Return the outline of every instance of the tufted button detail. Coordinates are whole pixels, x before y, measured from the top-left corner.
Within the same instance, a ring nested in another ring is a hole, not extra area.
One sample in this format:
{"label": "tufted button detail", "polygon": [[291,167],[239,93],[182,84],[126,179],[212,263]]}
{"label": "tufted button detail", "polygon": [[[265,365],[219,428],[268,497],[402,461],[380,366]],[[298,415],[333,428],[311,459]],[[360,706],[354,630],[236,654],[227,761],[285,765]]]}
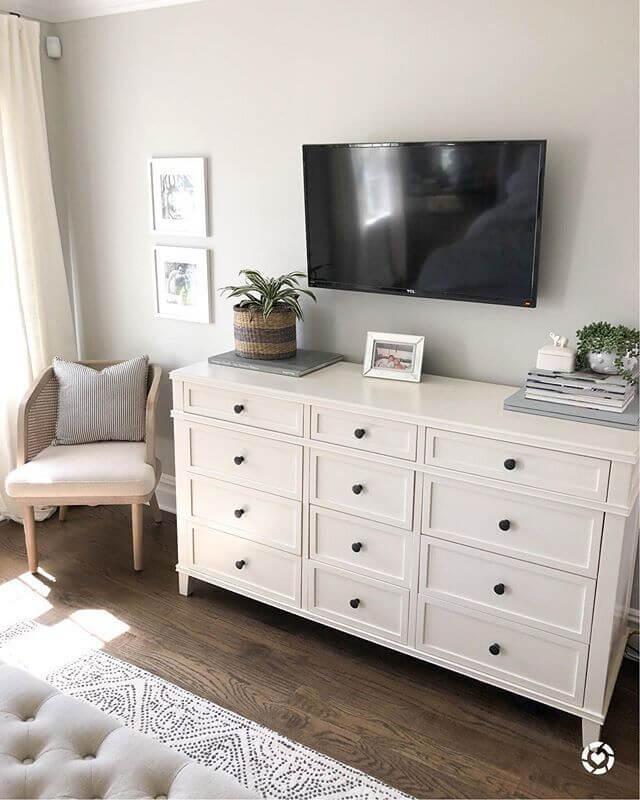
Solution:
{"label": "tufted button detail", "polygon": [[[211,797],[232,798],[244,795],[241,785],[232,777],[202,767],[184,755],[143,734],[125,728],[114,718],[85,703],[78,703],[32,675],[3,663],[0,667],[0,753],[0,797],[62,797],[99,800],[117,792],[118,785],[126,787],[128,796],[169,798],[175,793],[184,798]],[[8,718],[3,737],[3,715]],[[242,574],[251,573],[251,561]]]}

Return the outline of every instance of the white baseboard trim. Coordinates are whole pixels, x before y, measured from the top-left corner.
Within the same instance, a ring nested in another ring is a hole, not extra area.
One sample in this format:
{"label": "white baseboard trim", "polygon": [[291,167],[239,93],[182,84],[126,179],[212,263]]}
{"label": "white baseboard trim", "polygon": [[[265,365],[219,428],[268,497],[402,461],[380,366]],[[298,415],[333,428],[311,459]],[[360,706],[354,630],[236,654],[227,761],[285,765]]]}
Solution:
{"label": "white baseboard trim", "polygon": [[160,509],[172,514],[176,515],[176,492],[175,477],[162,472],[156,491],[157,498]]}
{"label": "white baseboard trim", "polygon": [[[176,515],[176,494],[175,477],[164,473],[161,476],[157,489],[157,497],[160,508],[165,511]],[[631,627],[636,629],[640,628],[640,610],[635,608],[629,608],[628,622]]]}

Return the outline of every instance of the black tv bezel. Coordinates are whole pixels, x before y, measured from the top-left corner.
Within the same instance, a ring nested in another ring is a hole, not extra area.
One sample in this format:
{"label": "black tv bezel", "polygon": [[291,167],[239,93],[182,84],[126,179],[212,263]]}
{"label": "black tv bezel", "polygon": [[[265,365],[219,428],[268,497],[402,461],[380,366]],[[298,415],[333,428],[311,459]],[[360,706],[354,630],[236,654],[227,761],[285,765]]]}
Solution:
{"label": "black tv bezel", "polygon": [[[410,142],[336,143],[315,143],[302,145],[305,221],[305,231],[307,262],[307,279],[309,287],[392,295],[404,297],[419,297],[503,305],[516,307],[533,308],[537,306],[538,271],[539,265],[540,245],[547,139],[512,139],[510,140],[454,140]],[[536,212],[533,261],[531,275],[531,295],[518,300],[501,297],[480,297],[453,292],[432,292],[392,287],[372,287],[364,285],[322,280],[312,277],[310,256],[307,166],[307,151],[311,148],[357,148],[390,147],[425,147],[467,145],[470,144],[486,145],[517,144],[534,144],[540,147],[538,171],[538,183],[539,187]]]}

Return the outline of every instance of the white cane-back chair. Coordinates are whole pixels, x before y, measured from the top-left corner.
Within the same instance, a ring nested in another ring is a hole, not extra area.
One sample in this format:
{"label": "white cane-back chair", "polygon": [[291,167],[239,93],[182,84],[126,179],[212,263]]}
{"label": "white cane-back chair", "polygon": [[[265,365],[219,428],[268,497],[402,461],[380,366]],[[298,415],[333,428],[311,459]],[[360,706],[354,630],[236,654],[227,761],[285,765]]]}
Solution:
{"label": "white cane-back chair", "polygon": [[[34,507],[58,505],[60,521],[64,521],[68,505],[130,505],[132,515],[133,563],[135,571],[143,569],[143,505],[150,504],[156,523],[162,520],[155,493],[161,472],[161,465],[155,454],[155,430],[157,399],[162,371],[159,366],[150,364],[148,370],[144,442],[113,441],[74,445],[52,445],[56,429],[58,401],[58,383],[52,367],[46,368],[22,400],[18,413],[17,466],[6,479],[6,493],[22,506],[27,557],[30,573],[38,572],[38,555]],[[98,371],[121,362],[116,361],[77,361]]]}

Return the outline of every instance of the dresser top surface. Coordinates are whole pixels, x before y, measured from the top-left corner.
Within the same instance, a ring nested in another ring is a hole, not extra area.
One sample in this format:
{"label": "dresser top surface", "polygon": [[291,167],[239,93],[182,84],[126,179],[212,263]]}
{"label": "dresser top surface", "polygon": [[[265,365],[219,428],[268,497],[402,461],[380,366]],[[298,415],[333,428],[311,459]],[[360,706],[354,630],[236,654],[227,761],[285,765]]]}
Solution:
{"label": "dresser top surface", "polygon": [[299,378],[215,365],[199,362],[173,371],[169,374],[172,380],[195,382],[232,389],[263,392],[270,395],[303,402],[327,403],[372,414],[387,414],[398,419],[409,419],[417,423],[484,435],[496,435],[516,441],[588,453],[626,461],[636,461],[638,457],[638,436],[637,432],[503,410],[503,402],[517,387],[423,374],[421,383],[416,383],[363,377],[361,364],[342,362]]}

